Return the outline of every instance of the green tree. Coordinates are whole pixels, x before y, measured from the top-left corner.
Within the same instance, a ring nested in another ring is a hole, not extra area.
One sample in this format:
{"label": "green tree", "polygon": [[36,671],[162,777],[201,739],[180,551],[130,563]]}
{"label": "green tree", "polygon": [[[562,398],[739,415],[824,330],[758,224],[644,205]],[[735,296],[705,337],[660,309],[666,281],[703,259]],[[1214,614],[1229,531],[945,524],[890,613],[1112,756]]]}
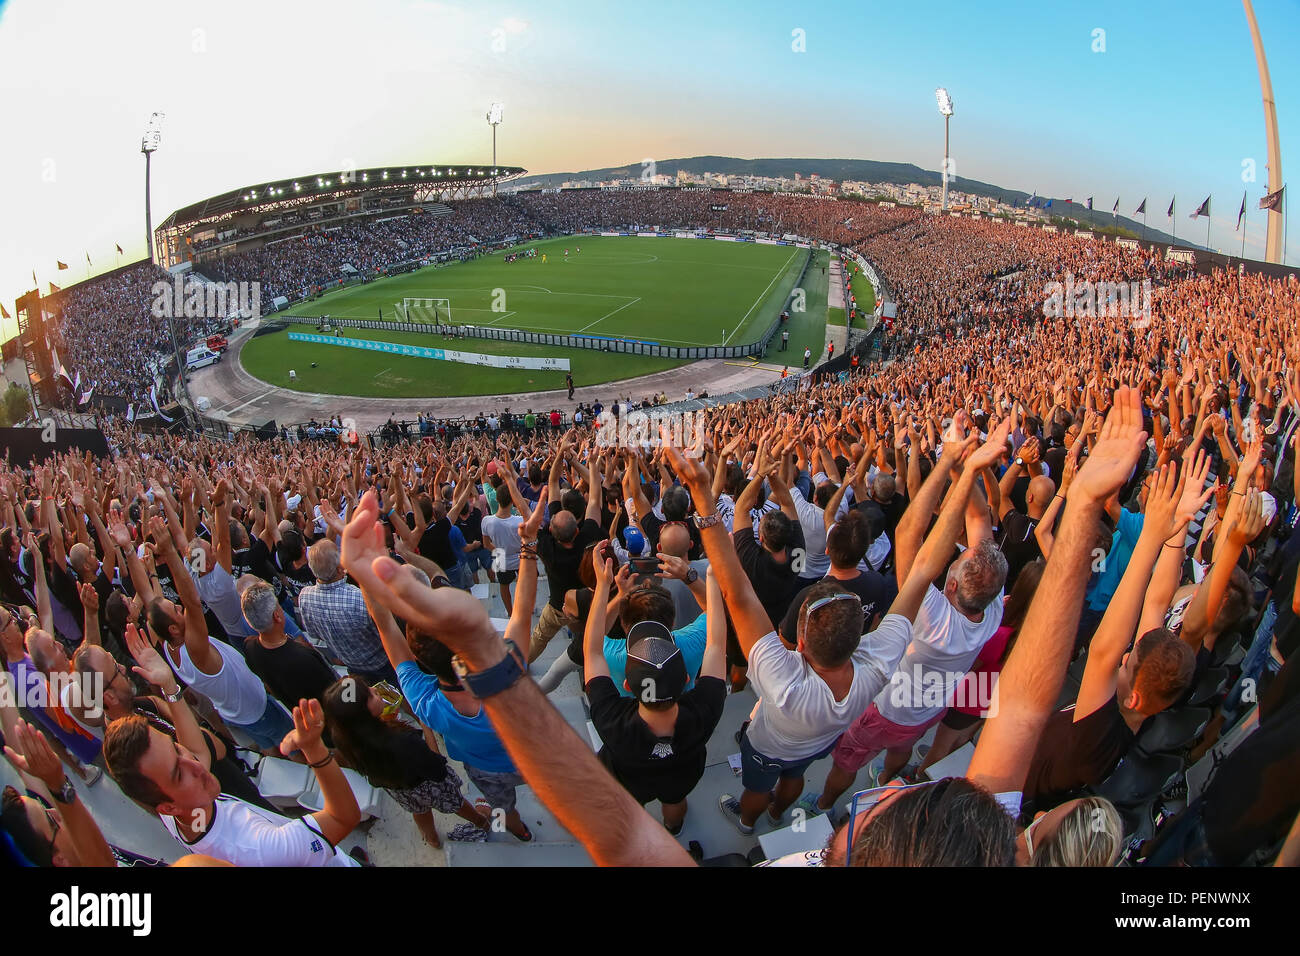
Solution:
{"label": "green tree", "polygon": [[6,425],[20,423],[31,415],[31,404],[27,391],[16,383],[11,383],[3,396],[3,415]]}

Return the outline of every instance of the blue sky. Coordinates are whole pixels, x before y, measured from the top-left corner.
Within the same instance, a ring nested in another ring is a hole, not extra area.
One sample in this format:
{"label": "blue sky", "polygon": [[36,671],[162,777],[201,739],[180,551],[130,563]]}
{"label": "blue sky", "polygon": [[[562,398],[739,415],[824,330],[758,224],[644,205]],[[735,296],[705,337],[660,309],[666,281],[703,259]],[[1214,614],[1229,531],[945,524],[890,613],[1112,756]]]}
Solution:
{"label": "blue sky", "polygon": [[[139,139],[151,111],[167,113],[154,179],[154,221],[198,198],[256,182],[355,165],[482,162],[491,156],[484,111],[493,99],[506,103],[498,160],[541,173],[697,155],[847,157],[909,162],[936,170],[942,161],[943,128],[932,90],[944,84],[955,100],[951,147],[958,175],[1043,194],[1094,199],[1107,212],[1118,194],[1128,215],[1148,195],[1149,223],[1165,230],[1169,196],[1178,195],[1178,234],[1204,241],[1205,222],[1186,218],[1207,193],[1214,193],[1211,244],[1236,251],[1241,237],[1232,230],[1244,187],[1254,226],[1247,249],[1262,253],[1265,138],[1259,83],[1244,12],[1235,2],[953,3],[678,3],[457,3],[452,0],[320,0],[311,4],[137,0],[129,3],[10,0],[0,3],[0,121],[7,132],[0,168],[7,195],[0,227],[0,298],[9,310],[36,270],[41,282],[84,278],[87,252],[94,272],[114,265],[114,242],[135,259],[144,252]],[[1285,170],[1300,171],[1300,60],[1293,53],[1300,30],[1300,6],[1292,0],[1257,0],[1276,98]],[[1256,161],[1257,182],[1242,184],[1244,159]],[[1105,30],[1105,52],[1093,52],[1095,29]],[[805,53],[791,50],[794,30],[803,30]],[[1300,261],[1299,230],[1289,260]],[[56,274],[56,258],[73,268]]]}

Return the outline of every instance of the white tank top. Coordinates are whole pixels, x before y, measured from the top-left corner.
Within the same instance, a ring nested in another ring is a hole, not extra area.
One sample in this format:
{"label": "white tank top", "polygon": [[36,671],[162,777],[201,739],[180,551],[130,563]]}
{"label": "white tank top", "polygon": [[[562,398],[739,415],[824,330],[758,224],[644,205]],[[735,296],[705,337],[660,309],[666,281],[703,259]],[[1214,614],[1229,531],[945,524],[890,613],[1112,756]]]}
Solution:
{"label": "white tank top", "polygon": [[172,658],[171,649],[167,648],[169,661],[183,681],[197,692],[207,697],[223,720],[233,724],[244,726],[256,723],[264,713],[267,699],[264,685],[251,671],[239,653],[222,640],[210,637],[210,642],[220,655],[224,664],[216,675],[205,674],[195,666],[183,644],[179,650],[179,663]]}

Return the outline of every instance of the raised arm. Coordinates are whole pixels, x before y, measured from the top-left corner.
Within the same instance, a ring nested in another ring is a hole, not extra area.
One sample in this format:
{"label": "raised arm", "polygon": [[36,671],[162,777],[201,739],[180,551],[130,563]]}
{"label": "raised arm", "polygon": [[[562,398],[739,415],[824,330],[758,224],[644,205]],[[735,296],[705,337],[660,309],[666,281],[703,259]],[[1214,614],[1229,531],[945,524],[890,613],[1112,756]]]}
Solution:
{"label": "raised arm", "polygon": [[[690,858],[678,843],[615,781],[526,673],[509,687],[482,700],[485,711],[518,769],[538,796],[568,830],[577,837],[599,865],[690,865]],[[429,590],[389,558],[378,558],[368,568],[356,567],[351,573],[372,588],[383,603],[426,632],[435,634],[457,654],[471,672],[479,673],[504,661],[508,648],[496,634],[481,603],[464,592],[450,588]],[[364,520],[367,513],[363,505],[356,520]]]}
{"label": "raised arm", "polygon": [[1001,673],[997,687],[997,709],[985,725],[966,776],[995,793],[1021,791],[1044,725],[1057,701],[1073,646],[1087,582],[1092,543],[1106,500],[1126,482],[1148,437],[1142,429],[1142,402],[1136,389],[1119,389],[1098,441],[1074,482],[1062,526],[1039,587],[1020,631],[1020,636]]}
{"label": "raised arm", "polygon": [[1115,694],[1120,665],[1132,642],[1153,568],[1173,529],[1178,504],[1190,471],[1185,468],[1181,481],[1174,466],[1166,465],[1157,472],[1148,493],[1143,527],[1121,580],[1089,645],[1086,663],[1074,711],[1076,722],[1094,713]]}
{"label": "raised arm", "polygon": [[186,625],[184,641],[194,665],[206,674],[217,674],[223,665],[219,652],[211,646],[202,604],[195,581],[190,575],[190,569],[176,549],[171,536],[161,518],[155,516],[150,522],[150,529],[156,543],[158,554],[168,565],[173,585],[182,603]]}
{"label": "raised arm", "polygon": [[599,544],[597,552],[593,557],[593,567],[596,577],[596,585],[584,632],[583,650],[584,656],[583,686],[598,677],[609,677],[610,673],[603,649],[604,638],[606,634],[606,608],[609,601],[614,574],[613,562],[605,556],[605,552]]}
{"label": "raised arm", "polygon": [[[721,521],[700,529],[701,539],[730,614],[742,653],[747,657],[754,643],[772,631],[772,624],[741,565],[730,536]],[[709,496],[710,486],[708,471],[699,460],[687,458],[670,442],[665,442],[664,449],[676,473],[690,491],[699,518],[705,521],[717,518],[713,501]],[[748,508],[742,525],[740,501],[737,505],[737,528],[749,527]],[[749,494],[751,488],[747,488],[742,500]]]}

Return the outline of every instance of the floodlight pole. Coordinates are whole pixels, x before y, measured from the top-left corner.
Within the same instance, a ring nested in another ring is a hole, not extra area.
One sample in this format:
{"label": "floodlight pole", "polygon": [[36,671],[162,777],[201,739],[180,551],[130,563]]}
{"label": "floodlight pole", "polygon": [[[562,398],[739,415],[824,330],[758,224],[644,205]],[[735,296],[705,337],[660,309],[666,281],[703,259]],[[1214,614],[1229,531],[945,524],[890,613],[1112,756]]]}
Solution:
{"label": "floodlight pole", "polygon": [[150,185],[150,163],[152,151],[142,147],[146,162],[145,203],[146,231],[146,248],[149,259],[153,260],[153,252],[151,220]]}
{"label": "floodlight pole", "polygon": [[941,211],[947,211],[948,207],[948,180],[950,164],[949,141],[949,127],[951,114],[946,112],[944,116],[945,122],[945,151],[943,171]]}

